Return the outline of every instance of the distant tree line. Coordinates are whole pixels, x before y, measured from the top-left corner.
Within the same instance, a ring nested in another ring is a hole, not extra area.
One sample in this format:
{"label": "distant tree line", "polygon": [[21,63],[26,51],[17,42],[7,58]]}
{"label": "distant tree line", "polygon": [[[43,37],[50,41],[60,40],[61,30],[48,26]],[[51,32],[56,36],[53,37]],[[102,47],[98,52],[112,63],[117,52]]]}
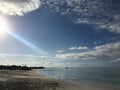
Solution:
{"label": "distant tree line", "polygon": [[29,67],[32,69],[44,69],[46,67]]}
{"label": "distant tree line", "polygon": [[26,70],[39,69],[44,69],[44,67],[29,67],[25,65],[24,66],[22,65],[23,66],[19,65],[0,65],[0,70]]}

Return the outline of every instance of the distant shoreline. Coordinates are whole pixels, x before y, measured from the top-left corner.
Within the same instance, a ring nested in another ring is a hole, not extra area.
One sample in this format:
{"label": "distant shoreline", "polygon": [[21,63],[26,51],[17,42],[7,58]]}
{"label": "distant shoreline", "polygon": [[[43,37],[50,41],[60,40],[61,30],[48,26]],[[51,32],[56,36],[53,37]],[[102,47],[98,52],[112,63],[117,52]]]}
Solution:
{"label": "distant shoreline", "polygon": [[42,67],[29,67],[25,65],[20,66],[22,65],[0,65],[0,70],[26,70],[39,69],[44,69],[45,67],[40,66]]}

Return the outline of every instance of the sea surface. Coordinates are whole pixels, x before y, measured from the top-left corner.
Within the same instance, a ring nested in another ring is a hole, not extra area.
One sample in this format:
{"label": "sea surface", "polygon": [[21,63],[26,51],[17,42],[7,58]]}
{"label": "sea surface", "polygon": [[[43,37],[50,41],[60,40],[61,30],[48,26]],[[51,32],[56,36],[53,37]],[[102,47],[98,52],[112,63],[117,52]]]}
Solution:
{"label": "sea surface", "polygon": [[61,79],[73,82],[78,84],[83,83],[91,84],[91,83],[95,84],[96,83],[100,83],[104,84],[102,83],[113,84],[119,84],[120,86],[120,68],[94,68],[96,67],[92,68],[86,68],[80,67],[82,68],[67,68],[69,69],[63,68],[48,68],[40,70],[40,72],[42,72],[45,76],[53,78]]}

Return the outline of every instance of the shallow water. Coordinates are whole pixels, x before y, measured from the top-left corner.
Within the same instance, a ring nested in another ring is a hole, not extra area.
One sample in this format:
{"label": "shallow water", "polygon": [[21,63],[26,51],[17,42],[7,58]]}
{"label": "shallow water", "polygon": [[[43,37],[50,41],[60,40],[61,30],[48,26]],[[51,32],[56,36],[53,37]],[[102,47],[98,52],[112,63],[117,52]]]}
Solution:
{"label": "shallow water", "polygon": [[116,84],[120,84],[120,68],[71,68],[67,69],[63,68],[46,68],[48,69],[39,70],[43,72],[43,74],[47,76],[48,77],[56,78],[61,79],[67,80],[77,83],[99,83],[97,82],[102,83],[107,83]]}

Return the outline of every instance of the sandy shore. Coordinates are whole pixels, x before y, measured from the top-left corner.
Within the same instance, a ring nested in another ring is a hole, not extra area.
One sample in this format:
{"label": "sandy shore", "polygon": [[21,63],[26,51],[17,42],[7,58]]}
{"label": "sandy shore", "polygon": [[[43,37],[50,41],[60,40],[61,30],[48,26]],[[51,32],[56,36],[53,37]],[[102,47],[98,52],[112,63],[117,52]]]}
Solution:
{"label": "sandy shore", "polygon": [[80,90],[80,87],[77,85],[70,83],[68,83],[64,81],[52,79],[46,78],[44,76],[40,75],[37,74],[35,70],[29,71],[13,70],[14,71],[6,70],[1,70],[0,73],[0,90]]}

